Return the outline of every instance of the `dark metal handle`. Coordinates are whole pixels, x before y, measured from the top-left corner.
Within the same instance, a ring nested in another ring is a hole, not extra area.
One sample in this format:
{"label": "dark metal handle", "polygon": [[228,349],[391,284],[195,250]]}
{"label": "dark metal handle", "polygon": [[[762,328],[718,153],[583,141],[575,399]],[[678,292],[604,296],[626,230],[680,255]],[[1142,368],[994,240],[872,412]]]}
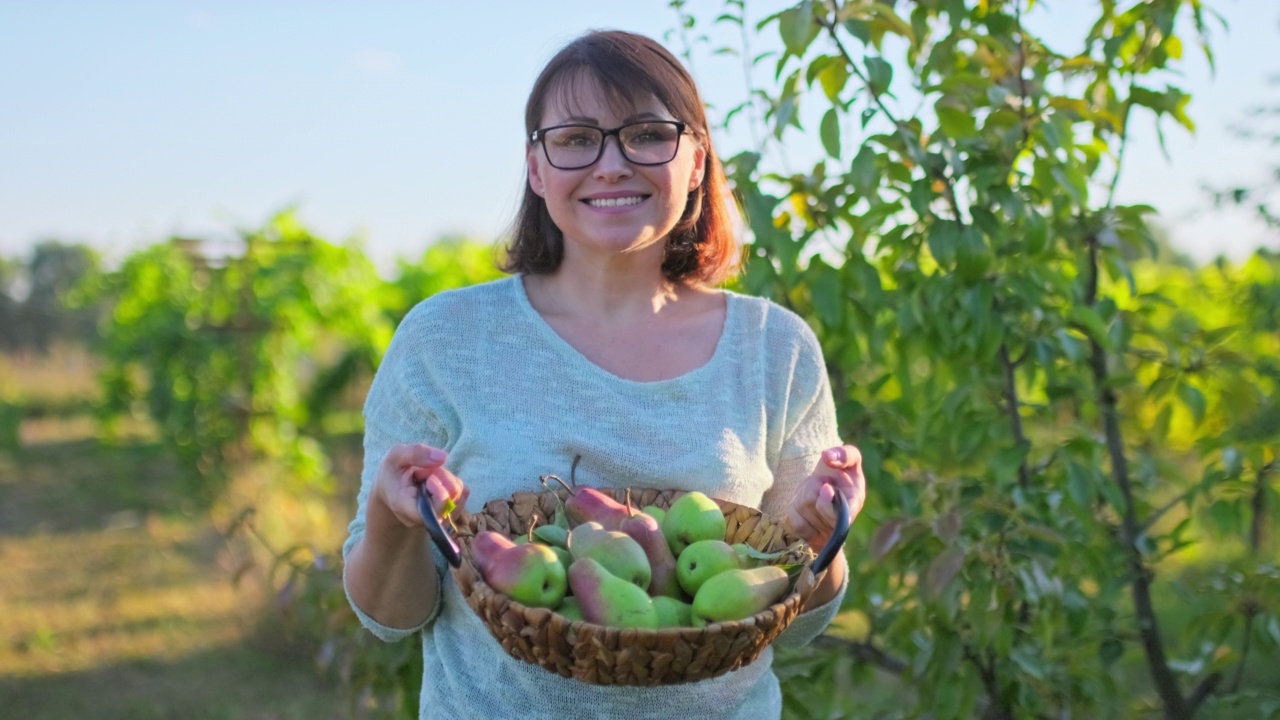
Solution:
{"label": "dark metal handle", "polygon": [[461,561],[460,549],[451,536],[445,531],[431,506],[431,493],[425,488],[426,482],[418,483],[418,510],[424,521],[429,536],[450,565],[455,568],[460,567]]}
{"label": "dark metal handle", "polygon": [[825,571],[844,544],[850,527],[850,514],[847,500],[842,492],[836,489],[833,499],[837,515],[835,529],[827,543],[815,558],[810,567],[815,577]]}

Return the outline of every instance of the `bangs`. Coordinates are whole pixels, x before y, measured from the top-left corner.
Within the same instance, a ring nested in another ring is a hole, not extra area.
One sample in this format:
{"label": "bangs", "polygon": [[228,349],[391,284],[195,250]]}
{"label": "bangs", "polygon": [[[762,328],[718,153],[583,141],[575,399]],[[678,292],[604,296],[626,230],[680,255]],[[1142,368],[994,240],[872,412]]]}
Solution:
{"label": "bangs", "polygon": [[667,59],[647,49],[609,41],[605,37],[591,36],[566,48],[551,61],[536,84],[526,109],[526,130],[531,133],[541,125],[550,109],[562,110],[569,115],[583,115],[582,97],[599,97],[608,109],[619,118],[633,117],[653,98],[676,119],[685,122],[698,132],[705,132],[705,116],[697,90],[674,58]]}
{"label": "bangs", "polygon": [[[582,65],[566,68],[563,72],[551,79],[542,103],[540,115],[534,122],[541,123],[550,110],[564,111],[567,116],[589,116],[581,103],[582,98],[595,96],[601,98],[610,112],[619,118],[628,118],[637,114],[646,96],[657,96],[652,91],[645,88],[632,76],[627,84],[620,82],[621,78],[610,78],[600,73],[597,69]],[[659,102],[670,112],[666,102],[659,98]]]}

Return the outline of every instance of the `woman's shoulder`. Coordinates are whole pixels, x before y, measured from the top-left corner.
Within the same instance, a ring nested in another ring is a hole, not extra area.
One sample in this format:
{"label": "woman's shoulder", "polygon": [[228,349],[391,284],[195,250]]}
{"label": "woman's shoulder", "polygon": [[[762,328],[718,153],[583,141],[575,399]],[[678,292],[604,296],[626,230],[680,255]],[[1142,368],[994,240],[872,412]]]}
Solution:
{"label": "woman's shoulder", "polygon": [[725,290],[730,299],[737,307],[742,317],[742,322],[747,331],[758,336],[768,345],[792,345],[797,343],[816,348],[818,343],[815,333],[807,321],[793,310],[780,304],[769,298]]}
{"label": "woman's shoulder", "polygon": [[516,282],[519,276],[508,276],[494,280],[437,292],[418,302],[403,319],[401,325],[411,327],[438,325],[472,324],[502,312],[502,305],[511,300],[511,283]]}

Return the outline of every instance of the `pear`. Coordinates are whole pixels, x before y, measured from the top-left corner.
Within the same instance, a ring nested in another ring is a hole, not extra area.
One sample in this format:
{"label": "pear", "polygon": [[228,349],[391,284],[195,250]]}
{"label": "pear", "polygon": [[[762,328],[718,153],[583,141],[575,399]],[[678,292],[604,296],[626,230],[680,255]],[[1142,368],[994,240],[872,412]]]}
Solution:
{"label": "pear", "polygon": [[585,553],[590,546],[605,538],[608,531],[598,522],[589,521],[572,528],[566,538],[566,547],[575,557]]}
{"label": "pear", "polygon": [[588,487],[575,488],[569,499],[565,501],[563,506],[571,528],[580,524],[592,521],[600,523],[605,529],[616,530],[621,521],[632,514],[632,510],[618,501],[598,490]]}
{"label": "pear", "polygon": [[712,499],[697,490],[684,494],[673,503],[667,511],[661,523],[662,529],[672,553],[677,557],[691,544],[700,540],[724,540],[726,529],[726,521],[720,508]]}
{"label": "pear", "polygon": [[635,540],[645,552],[651,572],[651,579],[647,590],[652,597],[663,596],[678,597],[681,591],[676,572],[676,561],[661,530],[658,520],[647,514],[641,513],[628,518],[621,523],[620,530]]}
{"label": "pear", "polygon": [[701,540],[691,544],[681,553],[677,562],[676,571],[679,584],[691,597],[696,596],[704,583],[714,576],[726,571],[740,569],[739,555],[733,548],[722,540]]}
{"label": "pear", "polygon": [[770,565],[756,568],[729,570],[711,577],[700,588],[692,603],[694,619],[700,618],[709,623],[739,620],[749,617],[767,608],[782,597],[789,587],[790,580],[785,570],[777,566]]}
{"label": "pear", "polygon": [[605,531],[604,536],[589,544],[586,550],[574,549],[570,550],[575,560],[589,558],[598,562],[611,574],[633,584],[647,592],[652,579],[652,570],[646,552],[634,538],[620,531]]}
{"label": "pear", "polygon": [[658,615],[659,628],[682,627],[689,627],[692,623],[692,605],[676,598],[665,596],[654,596],[652,600]]}
{"label": "pear", "polygon": [[475,535],[472,541],[470,551],[473,565],[478,569],[488,566],[494,557],[502,551],[515,546],[516,542],[510,538],[500,533],[492,531],[481,531]]}
{"label": "pear", "polygon": [[566,549],[554,546],[548,546],[556,555],[558,559],[566,570],[570,567],[573,561],[571,553]]}
{"label": "pear", "polygon": [[[567,587],[565,568],[552,548],[536,543],[516,544],[512,542],[511,547],[500,550],[491,556],[482,553],[483,563],[477,563],[477,568],[487,583],[496,590],[527,606],[553,608],[561,602],[565,595]],[[483,533],[476,535],[478,540]],[[476,555],[473,549],[473,562]]]}
{"label": "pear", "polygon": [[646,592],[634,584],[609,574],[600,563],[590,558],[576,559],[568,572],[568,580],[586,621],[600,625],[612,627],[658,629],[658,614],[653,602]]}
{"label": "pear", "polygon": [[555,611],[570,621],[585,619],[583,615],[579,602],[575,596],[566,596],[555,609]]}
{"label": "pear", "polygon": [[641,513],[651,516],[661,524],[666,512],[664,509],[654,505],[648,505],[641,509]]}

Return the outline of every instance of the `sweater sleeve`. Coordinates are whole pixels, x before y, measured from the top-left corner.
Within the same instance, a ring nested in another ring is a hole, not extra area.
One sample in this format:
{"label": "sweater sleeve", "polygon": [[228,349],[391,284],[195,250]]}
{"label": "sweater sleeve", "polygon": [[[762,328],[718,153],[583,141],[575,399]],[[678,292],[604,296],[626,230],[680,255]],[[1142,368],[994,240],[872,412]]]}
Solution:
{"label": "sweater sleeve", "polygon": [[[806,325],[801,327],[791,344],[793,369],[782,406],[782,442],[774,472],[774,482],[762,497],[761,511],[776,517],[783,515],[803,481],[818,464],[822,450],[842,444],[838,433],[833,396],[820,345]],[[839,611],[848,585],[848,568],[842,553],[839,561],[846,564],[845,579],[835,596],[822,606],[802,612],[775,642],[782,648],[800,648],[822,633]]]}
{"label": "sweater sleeve", "polygon": [[[355,516],[349,525],[348,537],[343,546],[344,560],[365,533],[368,501],[381,461],[392,446],[402,443],[421,443],[443,448],[447,445],[448,433],[426,401],[428,391],[425,374],[414,359],[422,357],[419,346],[421,340],[413,335],[411,314],[398,330],[372,382],[363,411],[365,421],[363,466]],[[398,641],[421,630],[434,620],[439,613],[447,563],[424,533],[423,538],[430,548],[440,582],[434,612],[420,624],[411,628],[392,628],[379,623],[356,605],[347,590],[347,599],[363,626],[381,640],[388,642]]]}

